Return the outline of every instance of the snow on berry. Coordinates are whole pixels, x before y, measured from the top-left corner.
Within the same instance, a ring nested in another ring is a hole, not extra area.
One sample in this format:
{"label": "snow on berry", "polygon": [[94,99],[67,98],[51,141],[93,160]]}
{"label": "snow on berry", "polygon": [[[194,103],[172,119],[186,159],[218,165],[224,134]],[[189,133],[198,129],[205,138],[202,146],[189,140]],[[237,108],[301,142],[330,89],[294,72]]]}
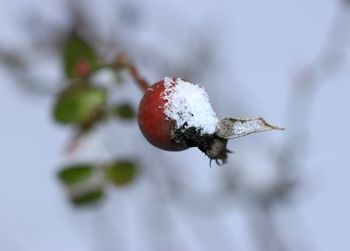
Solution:
{"label": "snow on berry", "polygon": [[173,79],[168,77],[164,79],[164,86],[165,88],[162,94],[162,98],[166,101],[164,107],[164,112],[167,118],[176,121],[176,129],[186,129],[192,127],[196,128],[200,134],[211,134],[215,133],[216,127],[218,120],[214,111],[209,101],[208,95],[203,87],[183,80],[179,78]]}

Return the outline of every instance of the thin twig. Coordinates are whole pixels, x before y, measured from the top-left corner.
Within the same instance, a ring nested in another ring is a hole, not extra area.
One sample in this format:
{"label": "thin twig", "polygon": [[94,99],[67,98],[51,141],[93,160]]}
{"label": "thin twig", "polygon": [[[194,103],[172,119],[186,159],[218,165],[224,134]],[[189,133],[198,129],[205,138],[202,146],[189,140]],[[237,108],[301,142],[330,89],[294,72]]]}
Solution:
{"label": "thin twig", "polygon": [[145,93],[150,86],[148,82],[139,74],[139,72],[134,64],[131,63],[126,53],[122,53],[118,55],[115,62],[115,67],[116,69],[121,68],[126,68],[129,72],[129,73],[136,83],[140,88]]}
{"label": "thin twig", "polygon": [[75,152],[78,148],[80,144],[81,140],[83,137],[85,133],[83,130],[78,129],[71,138],[68,143],[65,149],[65,153],[67,154],[71,154]]}

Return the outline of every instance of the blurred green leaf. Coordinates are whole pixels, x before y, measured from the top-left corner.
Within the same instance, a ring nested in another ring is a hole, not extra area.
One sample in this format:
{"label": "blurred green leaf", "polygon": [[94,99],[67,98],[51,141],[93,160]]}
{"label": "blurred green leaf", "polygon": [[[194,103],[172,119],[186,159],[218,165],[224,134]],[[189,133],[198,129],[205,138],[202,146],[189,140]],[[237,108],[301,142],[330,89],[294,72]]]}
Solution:
{"label": "blurred green leaf", "polygon": [[98,113],[100,113],[105,104],[106,100],[106,93],[104,89],[98,88],[83,84],[76,84],[71,86],[60,94],[57,99],[56,103],[54,107],[53,115],[56,121],[63,124],[76,123],[85,124],[98,117]]}
{"label": "blurred green leaf", "polygon": [[74,165],[68,166],[58,172],[58,177],[61,182],[65,185],[69,192],[69,198],[72,203],[77,206],[83,206],[88,205],[99,202],[103,198],[104,194],[102,183],[97,185],[93,176],[97,173],[94,172],[94,167],[89,164],[80,164],[78,165]]}
{"label": "blurred green leaf", "polygon": [[125,104],[115,105],[117,106],[113,107],[113,114],[118,117],[122,119],[126,119],[127,120],[135,118],[136,114],[133,108],[130,104],[126,103]]}
{"label": "blurred green leaf", "polygon": [[66,167],[63,169],[59,171],[58,176],[59,180],[66,185],[73,185],[87,180],[92,177],[93,172],[93,168],[91,165],[87,164],[82,164],[80,165],[75,165]]}
{"label": "blurred green leaf", "polygon": [[87,192],[78,196],[71,198],[72,203],[76,206],[85,206],[97,203],[98,202],[102,200],[104,196],[104,193],[102,189],[98,189],[96,190]]}
{"label": "blurred green leaf", "polygon": [[117,186],[121,186],[130,184],[135,178],[137,174],[137,169],[134,163],[130,161],[125,160],[121,160],[112,164],[108,167],[106,175],[107,175],[107,179]]}
{"label": "blurred green leaf", "polygon": [[91,68],[96,67],[98,61],[98,57],[95,51],[82,37],[78,36],[78,34],[74,32],[67,39],[64,45],[63,50],[63,59],[65,71],[66,75],[70,78],[79,77],[79,73],[77,71],[78,64],[83,62],[87,64]]}

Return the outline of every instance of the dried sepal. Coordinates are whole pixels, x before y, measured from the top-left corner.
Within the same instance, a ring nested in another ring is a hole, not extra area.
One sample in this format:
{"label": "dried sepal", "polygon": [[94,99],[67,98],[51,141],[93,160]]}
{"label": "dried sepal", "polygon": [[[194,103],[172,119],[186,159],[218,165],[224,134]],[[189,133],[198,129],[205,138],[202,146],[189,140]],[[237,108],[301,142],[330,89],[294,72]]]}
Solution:
{"label": "dried sepal", "polygon": [[226,118],[222,119],[218,122],[215,134],[221,138],[227,139],[231,139],[240,137],[248,135],[254,133],[272,130],[284,130],[284,129],[270,124],[266,122],[263,118],[245,117],[240,117],[236,118]]}

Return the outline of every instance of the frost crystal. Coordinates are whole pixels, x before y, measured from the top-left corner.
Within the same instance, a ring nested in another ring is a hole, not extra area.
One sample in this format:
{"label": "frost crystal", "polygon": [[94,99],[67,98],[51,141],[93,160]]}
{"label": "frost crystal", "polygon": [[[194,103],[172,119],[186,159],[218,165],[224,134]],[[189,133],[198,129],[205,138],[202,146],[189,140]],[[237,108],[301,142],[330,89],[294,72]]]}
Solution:
{"label": "frost crystal", "polygon": [[218,120],[215,113],[212,108],[206,91],[201,86],[190,83],[178,78],[174,80],[170,78],[164,78],[164,85],[165,89],[163,93],[163,99],[166,100],[164,109],[165,115],[176,122],[176,128],[187,128],[194,127],[198,129],[201,134],[214,134]]}
{"label": "frost crystal", "polygon": [[232,129],[233,129],[233,133],[236,135],[247,134],[254,132],[263,128],[264,124],[261,120],[253,120],[251,121],[245,121],[244,123],[240,121],[237,121],[234,125]]}
{"label": "frost crystal", "polygon": [[223,138],[230,139],[240,137],[253,133],[272,130],[284,130],[281,128],[271,125],[261,118],[256,118],[242,117],[240,118],[225,118],[219,121],[217,127],[216,135]]}

